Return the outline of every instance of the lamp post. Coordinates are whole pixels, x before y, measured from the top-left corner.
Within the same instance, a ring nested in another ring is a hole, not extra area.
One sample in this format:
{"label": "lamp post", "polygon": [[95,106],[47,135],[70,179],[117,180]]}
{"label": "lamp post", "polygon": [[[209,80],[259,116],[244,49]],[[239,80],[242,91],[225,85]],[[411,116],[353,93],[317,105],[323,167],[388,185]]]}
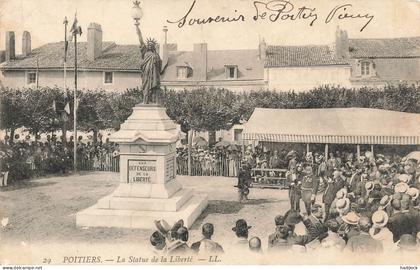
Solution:
{"label": "lamp post", "polygon": [[134,0],[133,2],[133,6],[131,11],[131,15],[135,22],[134,24],[137,25],[141,24],[139,22],[139,21],[143,16],[143,12],[140,6],[140,1],[138,0]]}

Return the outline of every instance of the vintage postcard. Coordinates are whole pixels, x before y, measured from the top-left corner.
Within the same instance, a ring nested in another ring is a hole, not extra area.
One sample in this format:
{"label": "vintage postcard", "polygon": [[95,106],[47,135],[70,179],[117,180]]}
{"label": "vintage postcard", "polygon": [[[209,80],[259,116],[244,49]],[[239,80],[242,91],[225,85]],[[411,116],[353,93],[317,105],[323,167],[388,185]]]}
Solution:
{"label": "vintage postcard", "polygon": [[0,264],[5,268],[18,265],[46,266],[51,265],[238,265],[394,265],[402,269],[417,269],[420,259],[420,3],[415,0],[39,0],[0,0]]}

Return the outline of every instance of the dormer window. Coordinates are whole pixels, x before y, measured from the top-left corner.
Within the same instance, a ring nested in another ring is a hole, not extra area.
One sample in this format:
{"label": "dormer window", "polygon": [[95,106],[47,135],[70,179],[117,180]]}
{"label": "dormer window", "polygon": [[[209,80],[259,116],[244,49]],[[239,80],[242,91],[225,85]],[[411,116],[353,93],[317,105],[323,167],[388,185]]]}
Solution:
{"label": "dormer window", "polygon": [[236,79],[238,76],[238,69],[236,65],[226,65],[225,68],[226,78],[231,79]]}
{"label": "dormer window", "polygon": [[371,64],[372,63],[364,61],[366,62],[361,62],[361,75],[364,76],[370,76],[371,74],[371,68],[370,66]]}
{"label": "dormer window", "polygon": [[180,79],[186,79],[192,76],[192,69],[188,66],[177,66],[177,78]]}

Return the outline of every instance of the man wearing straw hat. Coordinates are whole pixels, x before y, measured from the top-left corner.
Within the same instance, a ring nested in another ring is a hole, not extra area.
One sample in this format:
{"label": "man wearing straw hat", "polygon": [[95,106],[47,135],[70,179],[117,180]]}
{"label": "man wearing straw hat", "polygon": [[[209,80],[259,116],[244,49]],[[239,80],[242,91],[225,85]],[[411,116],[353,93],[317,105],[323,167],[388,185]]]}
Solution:
{"label": "man wearing straw hat", "polygon": [[388,222],[388,215],[385,211],[381,210],[377,210],[372,216],[372,223],[373,223],[372,227],[369,231],[369,233],[372,237],[372,238],[381,242],[383,246],[385,251],[391,251],[395,249],[395,247],[393,239],[393,235],[392,233],[386,226]]}

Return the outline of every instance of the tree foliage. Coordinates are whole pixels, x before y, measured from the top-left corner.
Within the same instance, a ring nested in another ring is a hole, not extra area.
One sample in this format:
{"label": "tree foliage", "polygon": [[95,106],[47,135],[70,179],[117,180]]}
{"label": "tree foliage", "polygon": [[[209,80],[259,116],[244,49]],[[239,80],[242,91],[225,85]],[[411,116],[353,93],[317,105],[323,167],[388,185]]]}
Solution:
{"label": "tree foliage", "polygon": [[[420,113],[420,85],[401,84],[397,85],[388,85],[382,88],[371,88],[351,89],[339,87],[322,86],[306,92],[277,92],[264,90],[236,93],[226,89],[206,88],[200,88],[193,90],[166,90],[163,94],[163,102],[170,117],[179,124],[186,124],[191,129],[198,131],[214,131],[222,129],[229,129],[232,125],[248,120],[255,107],[272,108],[318,108],[353,107],[374,108],[416,113]],[[73,97],[71,91],[67,93],[61,89],[44,87],[39,89],[9,89],[5,88],[0,90],[0,127],[11,131],[20,127],[24,127],[34,134],[62,129],[64,124],[71,131],[73,124],[72,112],[66,121],[61,117],[66,103],[70,100],[70,105],[73,111]],[[109,128],[118,129],[131,113],[134,106],[142,101],[141,92],[137,89],[129,89],[121,92],[98,90],[86,90],[78,92],[79,104],[77,115],[78,119],[78,128],[85,131],[96,131]],[[52,104],[55,103],[55,111]]]}

